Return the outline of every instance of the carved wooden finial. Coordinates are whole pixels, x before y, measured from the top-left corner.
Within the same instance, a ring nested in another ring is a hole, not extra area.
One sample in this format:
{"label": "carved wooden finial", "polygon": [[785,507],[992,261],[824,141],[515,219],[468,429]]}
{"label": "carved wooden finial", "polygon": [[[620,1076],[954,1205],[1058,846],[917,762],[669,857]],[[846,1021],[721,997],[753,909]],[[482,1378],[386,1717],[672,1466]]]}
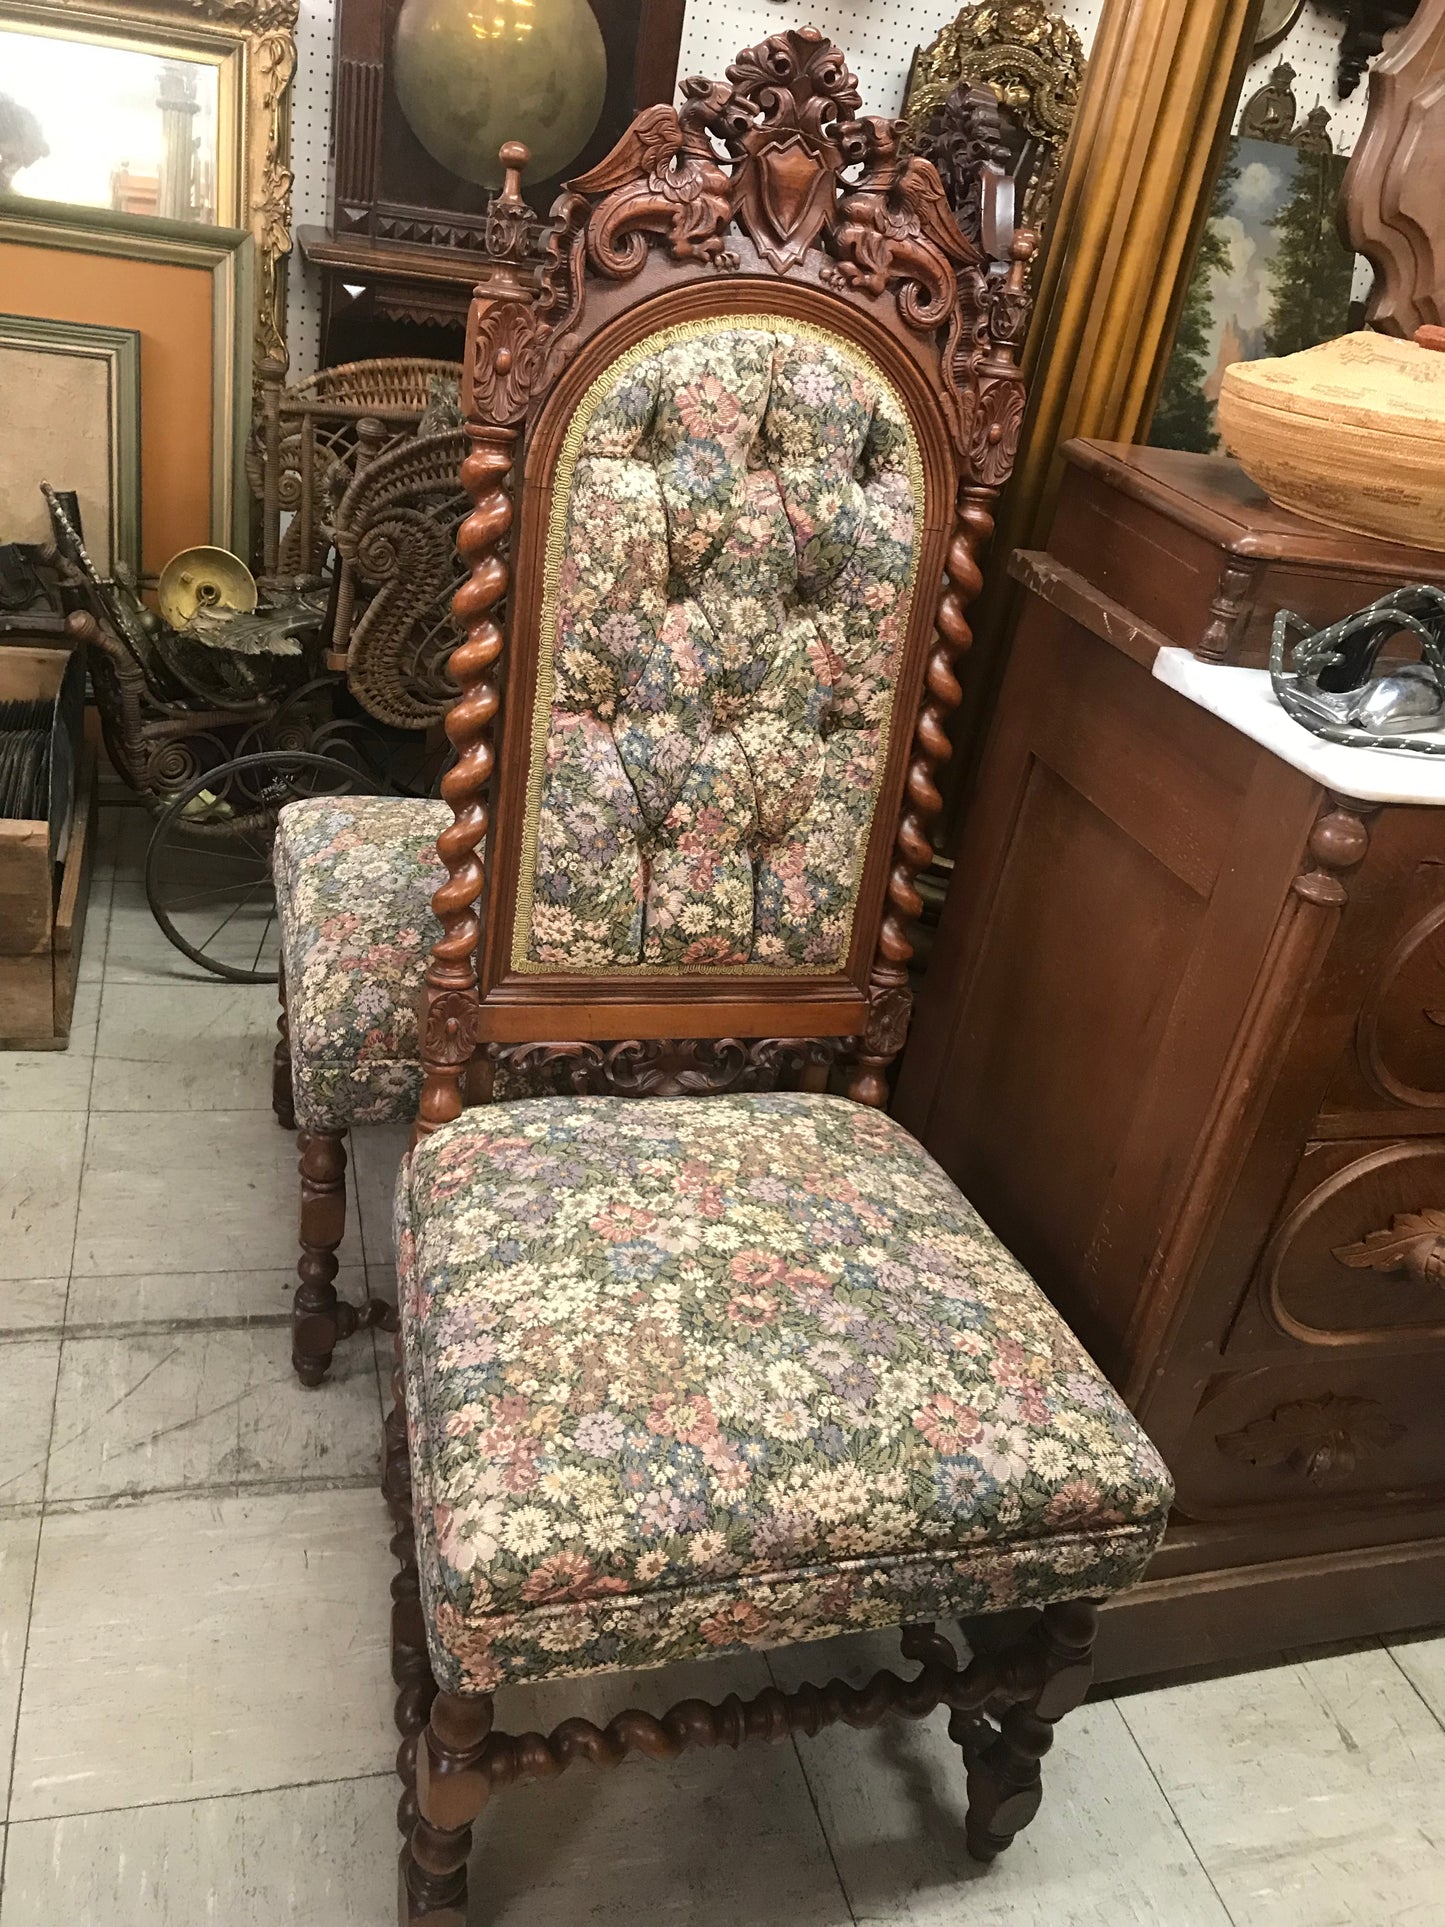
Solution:
{"label": "carved wooden finial", "polygon": [[486,213],[485,249],[490,269],[477,291],[496,298],[518,297],[532,292],[539,254],[542,225],[521,194],[521,175],[531,159],[530,150],[521,141],[507,141],[498,150],[504,171],[502,188],[490,199]]}
{"label": "carved wooden finial", "polygon": [[499,156],[504,168],[504,182],[497,200],[498,205],[517,206],[522,203],[521,186],[521,175],[530,161],[531,153],[525,144],[519,141],[506,141],[499,150]]}

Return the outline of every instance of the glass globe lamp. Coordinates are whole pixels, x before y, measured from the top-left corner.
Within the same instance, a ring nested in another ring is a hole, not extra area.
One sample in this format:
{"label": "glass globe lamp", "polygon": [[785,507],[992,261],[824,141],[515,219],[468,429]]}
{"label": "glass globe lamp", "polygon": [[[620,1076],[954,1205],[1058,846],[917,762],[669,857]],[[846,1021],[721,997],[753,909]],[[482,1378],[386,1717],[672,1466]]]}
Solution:
{"label": "glass globe lamp", "polygon": [[587,144],[597,124],[606,93],[607,65],[603,35],[588,0],[404,0],[396,23],[392,71],[399,106],[416,137],[437,162],[466,180],[496,190],[503,180],[498,148],[507,139],[524,141],[533,155],[525,179],[542,181],[563,171]]}

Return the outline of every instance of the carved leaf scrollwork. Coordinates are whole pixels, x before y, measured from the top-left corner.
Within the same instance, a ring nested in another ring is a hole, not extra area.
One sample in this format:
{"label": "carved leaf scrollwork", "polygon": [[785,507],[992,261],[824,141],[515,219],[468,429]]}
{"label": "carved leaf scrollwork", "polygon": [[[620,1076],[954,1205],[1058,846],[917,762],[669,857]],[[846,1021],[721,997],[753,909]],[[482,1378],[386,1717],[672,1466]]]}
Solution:
{"label": "carved leaf scrollwork", "polygon": [[728,144],[741,161],[730,185],[732,209],[764,259],[781,273],[798,263],[834,217],[839,170],[862,154],[856,117],[862,105],[856,81],[840,51],[813,28],[776,35],[741,53],[726,72],[732,87],[726,118]]}
{"label": "carved leaf scrollwork", "polygon": [[1403,1272],[1418,1282],[1445,1285],[1445,1210],[1429,1208],[1416,1212],[1395,1214],[1391,1226],[1368,1234],[1362,1241],[1335,1247],[1333,1255],[1342,1265],[1384,1273]]}
{"label": "carved leaf scrollwork", "polygon": [[615,279],[638,273],[646,259],[649,233],[664,240],[673,259],[699,258],[724,268],[736,266],[736,256],[727,251],[724,238],[731,212],[731,181],[716,157],[711,136],[725,133],[723,114],[731,97],[730,87],[693,77],[683,83],[684,104],[680,111],[662,104],[642,112],[607,157],[572,185],[580,194],[606,194],[587,230],[587,253],[595,269]]}
{"label": "carved leaf scrollwork", "polygon": [[[545,242],[534,354],[523,369],[520,344],[478,339],[475,411],[489,422],[523,418],[522,386],[534,397],[551,388],[573,351],[586,298],[586,271],[616,281],[633,277],[657,245],[674,260],[736,270],[741,256],[726,244],[735,224],[774,271],[787,274],[812,253],[827,256],[817,269],[823,283],[876,298],[891,290],[903,324],[921,335],[943,334],[944,407],[959,450],[967,449],[980,385],[1012,376],[1028,317],[1027,269],[1035,247],[1033,236],[981,215],[999,146],[997,109],[959,164],[969,214],[963,231],[932,162],[906,150],[903,121],[861,116],[857,83],[839,49],[813,27],[775,34],[738,55],[723,84],[695,76],[683,82],[681,108],[660,104],[642,112],[604,160],[571,183],[553,206]],[[999,430],[973,482],[991,488],[1008,477],[1015,439],[1015,403],[998,399],[981,431]],[[495,366],[510,351],[516,365]]]}
{"label": "carved leaf scrollwork", "polygon": [[498,1073],[524,1084],[565,1094],[645,1097],[717,1094],[730,1091],[772,1088],[788,1075],[812,1065],[829,1065],[843,1048],[843,1040],[786,1038],[742,1039],[626,1039],[614,1043],[556,1042],[494,1047],[493,1054]]}
{"label": "carved leaf scrollwork", "polygon": [[520,302],[508,301],[495,303],[478,320],[471,349],[470,391],[474,413],[481,419],[501,425],[518,423],[524,416],[540,372],[546,333],[531,308]]}
{"label": "carved leaf scrollwork", "polygon": [[870,1004],[863,1044],[864,1051],[871,1055],[891,1057],[901,1050],[906,1038],[911,1019],[913,1000],[911,991],[904,985],[885,988],[873,998]]}
{"label": "carved leaf scrollwork", "polygon": [[1376,1399],[1328,1394],[1317,1398],[1289,1402],[1239,1430],[1219,1435],[1215,1443],[1225,1457],[1262,1468],[1284,1467],[1317,1484],[1354,1473],[1360,1460],[1399,1442],[1407,1428],[1390,1418]]}
{"label": "carved leaf scrollwork", "polygon": [[1022,382],[998,381],[985,385],[979,394],[970,422],[968,461],[972,478],[985,486],[1000,487],[1008,480],[1013,468],[1025,412],[1026,398]]}
{"label": "carved leaf scrollwork", "polygon": [[432,994],[424,1013],[424,1057],[431,1062],[451,1066],[468,1064],[477,1049],[479,1010],[474,992],[459,990]]}

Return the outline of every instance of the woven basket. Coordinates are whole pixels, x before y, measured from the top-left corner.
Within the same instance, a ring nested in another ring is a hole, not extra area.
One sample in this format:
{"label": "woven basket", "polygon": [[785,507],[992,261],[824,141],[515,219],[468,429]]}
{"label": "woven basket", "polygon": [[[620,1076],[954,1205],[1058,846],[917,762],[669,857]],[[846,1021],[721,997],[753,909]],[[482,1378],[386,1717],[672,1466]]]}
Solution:
{"label": "woven basket", "polygon": [[1225,443],[1247,473],[1278,505],[1337,528],[1445,552],[1445,352],[1445,329],[1422,329],[1413,343],[1368,331],[1352,334],[1287,357],[1233,364],[1224,373],[1217,412]]}

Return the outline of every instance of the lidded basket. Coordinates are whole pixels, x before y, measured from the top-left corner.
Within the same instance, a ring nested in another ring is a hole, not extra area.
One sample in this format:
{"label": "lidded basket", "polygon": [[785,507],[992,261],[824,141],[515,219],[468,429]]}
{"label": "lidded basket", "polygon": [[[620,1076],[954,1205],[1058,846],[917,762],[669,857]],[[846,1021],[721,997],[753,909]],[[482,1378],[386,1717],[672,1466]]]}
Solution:
{"label": "lidded basket", "polygon": [[1426,327],[1411,342],[1365,330],[1284,357],[1232,364],[1224,373],[1217,411],[1224,440],[1247,474],[1280,506],[1344,530],[1445,552],[1445,351],[1445,329]]}

